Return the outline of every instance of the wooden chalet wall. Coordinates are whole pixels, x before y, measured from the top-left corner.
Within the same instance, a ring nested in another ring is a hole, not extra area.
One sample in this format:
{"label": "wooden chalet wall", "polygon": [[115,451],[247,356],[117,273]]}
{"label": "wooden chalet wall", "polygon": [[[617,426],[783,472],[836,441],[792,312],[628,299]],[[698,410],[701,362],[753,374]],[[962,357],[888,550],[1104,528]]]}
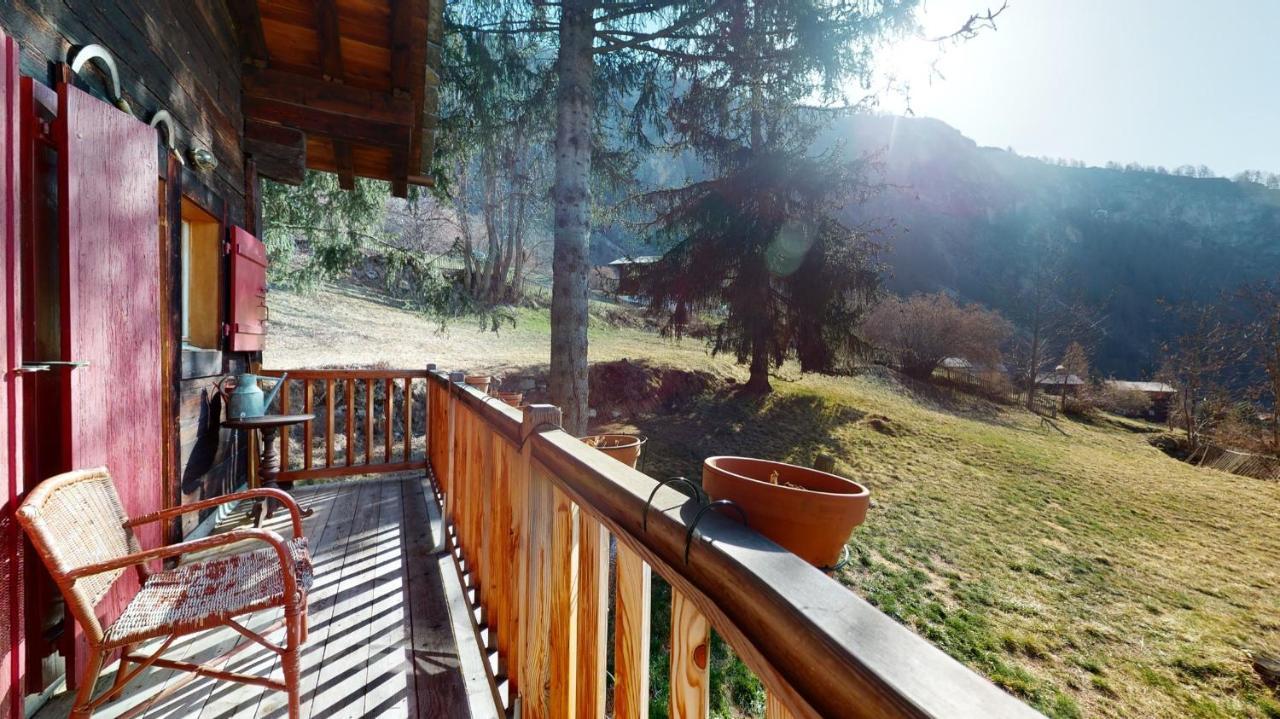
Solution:
{"label": "wooden chalet wall", "polygon": [[[123,95],[138,118],[147,122],[159,110],[168,110],[177,132],[177,150],[184,152],[193,147],[206,148],[214,153],[218,166],[209,173],[195,173],[191,168],[162,162],[160,191],[168,193],[171,205],[185,194],[224,225],[252,226],[253,218],[247,210],[241,90],[241,58],[233,22],[223,0],[134,0],[109,4],[94,0],[0,0],[0,27],[22,46],[21,73],[53,88],[56,63],[65,62],[74,49],[90,44],[101,44],[116,60]],[[230,430],[220,429],[221,408],[214,385],[224,374],[245,369],[252,356],[223,352],[221,358],[193,357],[177,351],[175,343],[166,359],[166,380],[175,400],[171,456],[167,503],[184,502],[225,493],[243,480],[245,449]],[[162,227],[170,233],[170,276],[177,277],[180,270],[178,233],[180,218],[172,209],[166,217],[158,202]],[[106,79],[92,63],[81,71],[81,87],[105,99]],[[181,297],[173,283],[167,287],[170,309],[176,323]],[[180,530],[184,535],[195,528],[200,518],[186,517]],[[229,273],[224,265],[222,275],[224,283]]]}
{"label": "wooden chalet wall", "polygon": [[[242,155],[241,64],[232,18],[221,0],[134,0],[104,3],[99,0],[6,0],[0,3],[0,25],[23,46],[21,73],[51,85],[51,65],[65,60],[72,48],[97,43],[111,52],[118,66],[123,93],[138,117],[148,122],[155,110],[168,109],[178,128],[181,149],[194,144],[212,150],[219,164],[207,181],[212,191],[229,202],[232,222],[244,224],[244,172]],[[102,82],[96,82],[88,88],[101,95]]]}

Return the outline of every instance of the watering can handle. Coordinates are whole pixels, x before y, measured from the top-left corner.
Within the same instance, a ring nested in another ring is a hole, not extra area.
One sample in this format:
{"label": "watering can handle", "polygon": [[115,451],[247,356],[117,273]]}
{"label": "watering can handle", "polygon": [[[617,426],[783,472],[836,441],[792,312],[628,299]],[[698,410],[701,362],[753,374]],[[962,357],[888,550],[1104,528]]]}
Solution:
{"label": "watering can handle", "polygon": [[225,375],[214,384],[218,393],[223,399],[225,402],[228,398],[227,390],[224,386],[225,382],[233,376],[231,375]]}

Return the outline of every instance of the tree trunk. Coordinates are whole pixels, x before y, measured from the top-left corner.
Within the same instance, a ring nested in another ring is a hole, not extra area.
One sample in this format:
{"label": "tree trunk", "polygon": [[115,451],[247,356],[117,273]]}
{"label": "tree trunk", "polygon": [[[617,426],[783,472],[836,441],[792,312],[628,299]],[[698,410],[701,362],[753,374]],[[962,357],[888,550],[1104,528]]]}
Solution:
{"label": "tree trunk", "polygon": [[587,357],[588,349],[588,318],[587,257],[590,229],[590,187],[593,96],[591,84],[593,72],[594,0],[564,0],[561,6],[557,71],[557,121],[555,143],[553,287],[551,313],[551,348],[549,386],[551,401],[562,409],[563,427],[572,434],[581,435],[586,432],[588,407]]}
{"label": "tree trunk", "polygon": [[759,322],[753,331],[750,371],[749,379],[743,388],[744,392],[751,394],[767,394],[773,390],[769,379],[768,326],[766,322]]}
{"label": "tree trunk", "polygon": [[1029,356],[1029,366],[1027,382],[1027,397],[1026,406],[1029,411],[1035,411],[1034,399],[1037,386],[1037,377],[1039,370],[1041,349],[1040,344],[1040,332],[1039,311],[1037,307],[1035,315],[1032,339]]}
{"label": "tree trunk", "polygon": [[454,194],[454,201],[457,214],[462,242],[463,262],[464,266],[462,277],[464,288],[469,294],[473,293],[475,286],[476,268],[474,262],[474,242],[471,228],[468,179],[465,163],[459,162],[455,170],[455,175],[457,182],[457,190]]}
{"label": "tree trunk", "polygon": [[487,303],[492,303],[496,300],[494,296],[495,274],[501,250],[501,238],[499,224],[502,206],[497,197],[497,167],[492,163],[482,163],[484,194],[483,214],[487,238],[487,252],[479,280],[479,299]]}

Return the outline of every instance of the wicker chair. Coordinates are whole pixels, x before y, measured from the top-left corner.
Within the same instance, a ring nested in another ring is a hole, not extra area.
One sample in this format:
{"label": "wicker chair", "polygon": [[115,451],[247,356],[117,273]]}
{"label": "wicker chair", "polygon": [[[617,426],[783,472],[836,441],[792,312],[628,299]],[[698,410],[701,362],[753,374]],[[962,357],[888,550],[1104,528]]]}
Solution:
{"label": "wicker chair", "polygon": [[[88,717],[102,704],[119,697],[124,686],[148,667],[168,668],[287,691],[290,719],[299,718],[299,647],[306,639],[307,592],[312,582],[312,565],[297,503],[286,493],[273,489],[254,489],[129,519],[126,515],[107,469],[73,471],[46,480],[31,491],[16,514],[86,636],[91,651],[69,716]],[[271,530],[238,529],[192,541],[143,551],[134,534],[133,527],[248,498],[279,500],[291,511],[293,538],[287,541]],[[281,656],[285,682],[160,657],[178,636],[226,625]],[[115,622],[104,628],[93,610],[117,580],[130,567],[139,572],[141,588]],[[146,563],[247,540],[263,543],[268,547],[151,572]],[[278,606],[284,609],[285,646],[278,646],[252,631],[235,620],[237,616]],[[105,659],[117,649],[123,650],[113,686],[95,699],[92,694]],[[166,637],[153,655],[136,654],[139,642]]]}

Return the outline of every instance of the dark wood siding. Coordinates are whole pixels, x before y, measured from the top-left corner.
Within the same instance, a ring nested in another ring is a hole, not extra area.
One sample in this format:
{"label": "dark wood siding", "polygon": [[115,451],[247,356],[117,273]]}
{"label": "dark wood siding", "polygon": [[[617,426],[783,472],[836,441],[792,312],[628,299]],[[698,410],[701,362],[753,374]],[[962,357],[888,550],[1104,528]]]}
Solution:
{"label": "dark wood siding", "polygon": [[[232,19],[221,0],[136,0],[109,4],[94,0],[6,0],[0,3],[0,25],[23,46],[21,72],[53,87],[52,66],[66,60],[72,48],[95,43],[104,46],[117,61],[124,95],[139,118],[148,121],[157,110],[168,109],[178,127],[179,149],[185,152],[192,144],[213,150],[219,165],[207,179],[210,189],[227,200],[232,222],[244,224],[244,175],[242,154],[241,67]],[[85,85],[100,96],[105,85],[101,76]]]}

